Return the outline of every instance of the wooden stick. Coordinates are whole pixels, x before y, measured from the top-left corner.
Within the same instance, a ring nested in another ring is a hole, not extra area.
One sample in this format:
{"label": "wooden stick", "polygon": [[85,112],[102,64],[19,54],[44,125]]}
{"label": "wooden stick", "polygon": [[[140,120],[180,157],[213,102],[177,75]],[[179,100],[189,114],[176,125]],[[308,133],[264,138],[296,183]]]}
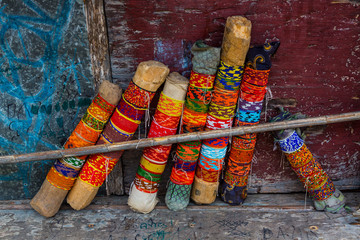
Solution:
{"label": "wooden stick", "polygon": [[130,141],[111,144],[98,145],[80,148],[64,149],[39,152],[16,155],[0,156],[0,164],[45,160],[56,159],[64,157],[88,155],[92,154],[117,151],[121,150],[134,149],[160,145],[171,144],[175,143],[200,140],[229,136],[241,135],[251,133],[274,131],[285,129],[322,125],[344,122],[360,120],[360,111],[354,112],[331,115],[294,120],[270,123],[266,123],[252,126],[245,126],[228,129],[217,130],[182,134],[165,137],[151,138]]}

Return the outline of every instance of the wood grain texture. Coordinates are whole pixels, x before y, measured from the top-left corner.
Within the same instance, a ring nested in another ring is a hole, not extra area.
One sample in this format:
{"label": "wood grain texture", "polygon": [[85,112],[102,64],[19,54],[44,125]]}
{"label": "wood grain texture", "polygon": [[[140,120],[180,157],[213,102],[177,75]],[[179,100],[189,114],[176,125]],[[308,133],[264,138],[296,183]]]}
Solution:
{"label": "wood grain texture", "polygon": [[91,62],[92,66],[92,71],[95,83],[96,89],[104,79],[112,82],[111,74],[108,38],[106,21],[105,19],[104,4],[103,0],[89,0],[84,2],[89,42]]}
{"label": "wood grain texture", "polygon": [[[141,61],[153,59],[161,61],[169,66],[172,71],[178,71],[187,77],[191,68],[191,55],[189,49],[193,42],[199,39],[204,39],[213,46],[221,46],[226,17],[234,15],[242,15],[252,21],[252,44],[260,44],[266,41],[281,40],[281,45],[273,61],[273,65],[268,85],[271,90],[273,99],[294,99],[295,104],[289,104],[291,112],[301,112],[313,117],[322,115],[358,111],[360,107],[360,50],[359,1],[337,1],[321,0],[317,1],[249,0],[234,1],[204,0],[195,1],[133,0],[125,1],[105,0],[105,7],[109,36],[109,43],[113,77],[116,82],[126,87],[137,65]],[[319,132],[314,132],[309,135],[306,142],[309,148],[328,173],[331,178],[353,188],[358,188],[360,173],[359,149],[360,122],[331,125]],[[282,158],[280,149],[273,150],[274,143],[269,133],[260,133],[258,139],[252,171],[251,185],[253,191],[303,191],[301,185],[287,189],[297,178],[286,161],[284,167],[281,163]],[[262,121],[275,113],[269,106],[266,113],[262,117]],[[265,186],[273,186],[270,190]]]}
{"label": "wood grain texture", "polygon": [[[304,239],[308,240],[323,239],[359,239],[360,233],[359,222],[350,214],[331,214],[314,210],[309,198],[304,206],[304,194],[257,194],[248,196],[249,201],[242,206],[229,206],[218,199],[212,206],[202,206],[190,204],[187,211],[174,212],[167,209],[162,198],[160,203],[151,214],[142,214],[134,213],[126,204],[127,197],[110,197],[96,198],[93,204],[83,211],[72,211],[69,206],[64,205],[59,213],[53,218],[45,219],[29,208],[28,201],[0,201],[0,239],[68,239],[72,240],[81,239],[166,239],[181,240],[186,239],[190,240],[203,239],[238,239],[251,240],[255,239],[272,240]],[[345,193],[352,207],[359,203],[359,193]]]}
{"label": "wood grain texture", "polygon": [[[92,66],[92,72],[94,79],[95,85],[96,90],[103,80],[108,80],[112,82],[108,37],[106,21],[105,17],[104,4],[103,0],[90,0],[88,1],[84,1],[85,10],[87,25],[89,43],[90,51],[90,55]],[[115,168],[109,175],[107,180],[107,184],[106,191],[108,195],[113,194],[118,195],[122,195],[124,191],[122,181],[123,183],[122,164],[120,160]]]}

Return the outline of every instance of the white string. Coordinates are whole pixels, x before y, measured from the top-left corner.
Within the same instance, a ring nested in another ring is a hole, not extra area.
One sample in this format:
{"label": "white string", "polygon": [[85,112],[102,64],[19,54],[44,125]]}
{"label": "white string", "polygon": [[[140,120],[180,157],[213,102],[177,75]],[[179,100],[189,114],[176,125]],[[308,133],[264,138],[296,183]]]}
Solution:
{"label": "white string", "polygon": [[176,151],[172,151],[170,154],[172,161],[173,162],[177,162],[177,160]]}
{"label": "white string", "polygon": [[169,130],[174,130],[175,129],[176,131],[176,128],[170,128],[162,126],[161,124],[157,122],[157,121],[153,116],[153,123],[161,127],[162,128]]}
{"label": "white string", "polygon": [[138,149],[138,145],[139,145],[142,139],[139,139],[136,146],[136,149]]}
{"label": "white string", "polygon": [[[210,94],[210,96],[208,102],[204,102],[205,105],[211,104],[210,103],[212,100],[213,95],[213,91],[211,89]],[[205,96],[204,99],[205,101]]]}
{"label": "white string", "polygon": [[132,190],[134,183],[134,182],[133,180],[130,186],[129,193],[129,197],[131,194]]}
{"label": "white string", "polygon": [[159,161],[152,159],[149,157],[143,154],[143,157],[149,161],[149,162],[154,164],[161,165],[166,164],[167,160],[166,158],[165,162],[163,159],[163,161]]}
{"label": "white string", "polygon": [[[184,173],[185,173],[186,177],[187,180],[188,178],[187,170],[186,172],[183,168],[183,167],[185,163],[186,162],[182,162],[181,168],[179,169],[174,168],[176,169],[174,169],[176,173],[177,172],[180,171]],[[176,154],[174,158],[175,158],[175,162],[177,159]]]}
{"label": "white string", "polygon": [[270,87],[266,87],[267,92],[266,90],[266,92],[265,103],[266,101],[265,106],[265,123],[267,120],[267,109],[268,103],[273,97],[273,95]]}

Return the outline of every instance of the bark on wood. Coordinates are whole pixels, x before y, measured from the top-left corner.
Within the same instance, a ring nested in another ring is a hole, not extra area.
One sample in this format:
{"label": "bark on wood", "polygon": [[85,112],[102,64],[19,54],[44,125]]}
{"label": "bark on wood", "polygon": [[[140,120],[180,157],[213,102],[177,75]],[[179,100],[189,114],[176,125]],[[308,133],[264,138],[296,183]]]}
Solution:
{"label": "bark on wood", "polygon": [[190,141],[195,141],[213,138],[246,134],[251,133],[256,133],[281,130],[286,129],[330,124],[343,122],[360,120],[360,112],[355,112],[324,116],[280,122],[267,123],[251,126],[243,126],[229,129],[225,129],[210,131],[189,133],[163,137],[142,139],[116,143],[69,149],[54,150],[48,151],[16,155],[0,156],[0,164],[10,163],[14,163],[54,159],[65,157],[86,155],[131,149],[135,149],[153,146],[169,144]]}

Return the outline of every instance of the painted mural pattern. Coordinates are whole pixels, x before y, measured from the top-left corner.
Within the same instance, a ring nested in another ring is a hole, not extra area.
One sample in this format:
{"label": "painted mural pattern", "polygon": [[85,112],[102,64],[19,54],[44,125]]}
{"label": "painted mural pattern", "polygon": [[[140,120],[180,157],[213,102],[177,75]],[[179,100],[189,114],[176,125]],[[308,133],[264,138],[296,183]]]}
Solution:
{"label": "painted mural pattern", "polygon": [[[69,0],[42,1],[38,0],[8,0],[0,2],[0,155],[23,153],[60,148],[75,127],[89,104],[94,93],[94,87],[90,69],[90,63],[85,18],[81,1]],[[51,161],[3,165],[0,170],[0,199],[21,198],[30,198],[37,191],[51,164]]]}

